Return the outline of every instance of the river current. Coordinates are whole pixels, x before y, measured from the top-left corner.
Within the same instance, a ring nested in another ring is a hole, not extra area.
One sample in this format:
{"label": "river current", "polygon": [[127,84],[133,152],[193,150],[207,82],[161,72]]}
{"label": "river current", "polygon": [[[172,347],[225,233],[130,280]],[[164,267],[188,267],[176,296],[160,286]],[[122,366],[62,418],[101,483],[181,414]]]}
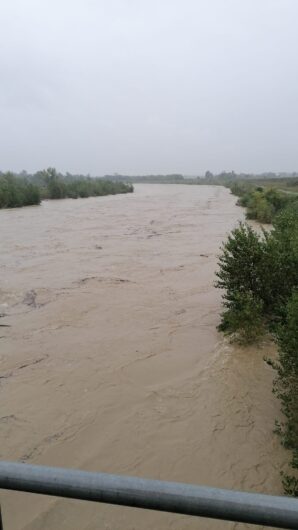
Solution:
{"label": "river current", "polygon": [[[279,405],[271,393],[273,373],[262,358],[275,352],[268,342],[257,347],[244,349],[230,343],[215,329],[219,321],[221,293],[213,286],[221,242],[244,215],[233,197],[224,187],[174,185],[138,184],[133,194],[74,200],[48,201],[37,207],[0,211],[0,362],[0,459],[51,465],[274,494],[282,493],[279,472],[288,458],[273,431],[275,418],[279,417]],[[4,526],[12,530],[70,530],[121,529],[226,530],[257,527],[217,521],[10,492],[1,494]]]}

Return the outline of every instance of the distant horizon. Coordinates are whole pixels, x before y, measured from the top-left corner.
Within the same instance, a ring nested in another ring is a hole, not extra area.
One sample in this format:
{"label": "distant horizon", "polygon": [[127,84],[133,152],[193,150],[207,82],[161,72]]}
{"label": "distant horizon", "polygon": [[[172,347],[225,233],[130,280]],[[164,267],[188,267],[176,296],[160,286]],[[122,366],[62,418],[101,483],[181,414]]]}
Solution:
{"label": "distant horizon", "polygon": [[291,173],[293,167],[298,167],[298,64],[297,60],[298,38],[297,28],[298,4],[297,0],[227,0],[164,0],[160,2],[141,0],[86,1],[54,0],[43,2],[35,0],[3,0],[0,4],[1,31],[0,42],[1,87],[0,92],[1,131],[0,136],[0,164],[17,172],[25,168],[31,172],[51,165],[65,171],[96,175],[104,175],[115,172],[132,175],[182,173],[188,175],[204,174],[206,170],[216,173],[232,167],[236,173],[261,174],[274,167],[276,172]]}
{"label": "distant horizon", "polygon": [[38,169],[35,171],[30,171],[24,168],[19,171],[11,169],[6,170],[0,169],[0,173],[4,174],[9,172],[18,175],[23,174],[33,175],[41,171],[47,170],[49,168],[54,168],[58,174],[66,175],[68,173],[71,175],[77,175],[88,176],[95,179],[96,177],[103,178],[107,176],[110,177],[128,177],[132,178],[143,177],[157,176],[161,177],[178,175],[187,178],[204,178],[208,172],[215,176],[223,174],[235,173],[235,175],[256,175],[254,176],[273,174],[279,176],[285,175],[286,176],[298,176],[298,170],[286,171],[279,171],[269,170],[260,172],[238,171],[224,169],[218,172],[214,172],[208,169],[200,173],[193,173],[193,174],[178,172],[176,171],[164,173],[163,172],[141,173],[113,172],[102,174],[99,173],[95,174],[79,171],[71,171],[67,170],[63,171],[52,165]]}

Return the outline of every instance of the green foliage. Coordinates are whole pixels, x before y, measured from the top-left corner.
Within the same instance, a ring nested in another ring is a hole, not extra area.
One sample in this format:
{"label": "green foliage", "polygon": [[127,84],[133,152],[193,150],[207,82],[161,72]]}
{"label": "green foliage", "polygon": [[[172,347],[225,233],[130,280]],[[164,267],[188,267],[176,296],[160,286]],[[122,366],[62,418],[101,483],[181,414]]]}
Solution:
{"label": "green foliage", "polygon": [[268,271],[266,281],[263,286],[264,292],[263,296],[266,304],[267,311],[271,313],[272,319],[276,321],[284,321],[286,314],[286,306],[294,288],[298,286],[298,201],[292,203],[279,213],[274,219],[272,232],[267,235],[264,257],[264,271]]}
{"label": "green foliage", "polygon": [[255,219],[261,223],[267,224],[272,222],[277,214],[285,208],[285,207],[293,202],[297,201],[297,196],[288,194],[271,187],[265,188],[262,186],[254,186],[250,183],[237,181],[229,185],[229,186],[233,194],[237,195],[239,198],[237,204],[247,208],[247,219]]}
{"label": "green foliage", "polygon": [[43,186],[44,190],[43,194],[45,198],[53,199],[70,198],[86,198],[92,196],[101,196],[122,193],[133,192],[133,186],[130,184],[126,184],[123,182],[112,182],[101,178],[81,177],[74,177],[69,174],[65,177],[58,174],[54,168],[50,168],[38,174],[39,180]]}
{"label": "green foliage", "polygon": [[54,168],[49,168],[43,172],[43,177],[45,185],[47,189],[47,195],[46,193],[47,198],[52,199],[60,199],[66,197],[66,186],[62,178],[59,176]]}
{"label": "green foliage", "polygon": [[292,475],[286,474],[288,473],[281,472],[283,488],[286,495],[291,496],[298,497],[298,478]]}
{"label": "green foliage", "polygon": [[8,173],[0,175],[0,208],[13,208],[23,206],[39,204],[40,202],[40,192],[37,186],[27,180],[26,178],[16,177],[11,173]]}
{"label": "green foliage", "polygon": [[[281,401],[281,408],[285,418],[285,422],[279,425],[279,432],[283,445],[288,449],[292,450],[293,455],[291,464],[294,469],[298,469],[298,291],[294,291],[287,305],[285,322],[278,327],[276,337],[279,353],[277,362],[272,363],[278,375],[274,380],[273,391]],[[298,496],[298,476],[283,473],[283,483],[286,494]]]}
{"label": "green foliage", "polygon": [[266,192],[256,190],[252,192],[247,200],[247,219],[255,219],[262,223],[271,223],[275,213],[274,205],[268,200],[266,196]]}
{"label": "green foliage", "polygon": [[276,337],[279,350],[278,360],[274,366],[277,372],[277,376],[274,382],[274,391],[281,401],[282,405],[282,410],[287,419],[287,422],[282,431],[284,445],[296,451],[295,460],[298,468],[298,291],[294,291],[286,306],[286,314],[285,321],[277,328]]}
{"label": "green foliage", "polygon": [[[217,287],[224,289],[222,319],[219,329],[243,343],[248,343],[258,339],[265,330],[273,331],[279,352],[277,361],[267,361],[278,372],[274,382],[273,390],[281,402],[281,408],[285,418],[284,422],[276,425],[275,432],[280,434],[283,445],[292,451],[292,467],[298,470],[298,201],[292,201],[274,218],[272,231],[258,235],[248,226],[241,224],[231,233],[222,248],[217,275]],[[298,477],[283,473],[284,490],[288,494],[298,496]],[[274,194],[274,199],[278,200]]]}
{"label": "green foliage", "polygon": [[133,192],[133,185],[122,182],[113,182],[99,178],[77,177],[68,174],[64,176],[60,174],[53,168],[48,168],[47,170],[39,171],[35,175],[26,177],[16,176],[11,173],[0,174],[0,208],[5,208],[16,207],[34,204],[39,204],[41,199],[62,199],[67,197],[72,198],[83,198],[91,196],[102,196],[106,195]]}
{"label": "green foliage", "polygon": [[[229,236],[222,248],[222,253],[219,259],[219,269],[216,274],[218,278],[216,286],[225,290],[223,297],[223,304],[226,311],[235,310],[239,307],[238,299],[239,295],[245,293],[254,298],[256,304],[262,306],[262,313],[264,320],[271,330],[286,319],[286,306],[294,288],[298,285],[298,205],[297,201],[282,211],[274,220],[273,229],[270,233],[263,231],[262,235],[258,235],[251,227],[241,223]],[[223,311],[221,328],[228,332],[230,319]],[[232,319],[235,323],[235,315]],[[234,328],[231,333],[235,332]]]}
{"label": "green foliage", "polygon": [[216,274],[219,279],[216,284],[217,287],[226,289],[226,293],[224,296],[225,301],[233,300],[235,292],[250,291],[257,295],[262,289],[259,276],[257,272],[262,259],[263,249],[263,244],[259,235],[248,225],[240,223],[238,227],[232,231],[222,249],[222,254],[219,258],[219,270]]}
{"label": "green foliage", "polygon": [[222,321],[219,326],[219,330],[226,332],[231,335],[234,334],[234,340],[242,344],[247,344],[255,342],[264,334],[264,328],[262,311],[263,305],[262,300],[258,299],[250,290],[246,292],[239,292],[235,294],[233,302],[229,304],[229,309],[222,314]]}
{"label": "green foliage", "polygon": [[228,184],[228,186],[233,194],[241,198],[245,195],[248,194],[252,187],[251,184],[244,182],[238,181],[238,180],[234,182]]}
{"label": "green foliage", "polygon": [[222,249],[222,253],[219,259],[219,270],[216,274],[218,278],[215,286],[226,290],[223,296],[224,311],[221,315],[222,319],[219,329],[223,331],[227,334],[233,335],[235,339],[243,343],[254,342],[262,333],[264,325],[264,302],[262,298],[263,286],[263,278],[260,272],[263,266],[264,242],[249,226],[240,223],[239,227],[236,228],[228,238]]}

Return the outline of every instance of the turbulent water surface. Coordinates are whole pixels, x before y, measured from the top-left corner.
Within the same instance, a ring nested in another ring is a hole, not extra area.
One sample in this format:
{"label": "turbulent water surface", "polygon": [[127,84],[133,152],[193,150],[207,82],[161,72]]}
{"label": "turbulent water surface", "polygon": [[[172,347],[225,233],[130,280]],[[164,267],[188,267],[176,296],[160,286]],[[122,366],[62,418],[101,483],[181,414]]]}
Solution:
{"label": "turbulent water surface", "polygon": [[[262,359],[271,346],[243,350],[229,344],[215,331],[219,320],[220,294],[214,287],[216,263],[220,245],[227,233],[243,215],[227,189],[218,186],[136,185],[134,194],[97,198],[45,202],[39,207],[0,211],[0,312],[0,338],[1,378],[0,451],[2,459],[61,466],[262,492],[281,493],[279,471],[286,457],[272,431],[279,407],[271,395],[272,372]],[[33,530],[155,529],[241,529],[244,525],[16,493],[1,494],[4,528]]]}

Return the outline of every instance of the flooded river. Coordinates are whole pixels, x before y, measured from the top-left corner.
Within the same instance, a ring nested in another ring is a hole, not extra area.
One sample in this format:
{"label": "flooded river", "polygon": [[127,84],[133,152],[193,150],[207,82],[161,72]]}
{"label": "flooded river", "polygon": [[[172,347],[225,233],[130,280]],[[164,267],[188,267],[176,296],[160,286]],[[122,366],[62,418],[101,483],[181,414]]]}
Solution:
{"label": "flooded river", "polygon": [[[216,263],[221,242],[244,214],[226,188],[207,186],[159,185],[138,184],[134,194],[74,200],[48,201],[37,207],[0,211],[0,313],[0,343],[1,375],[0,454],[2,459],[69,467],[260,492],[281,493],[279,471],[287,458],[272,431],[280,407],[271,394],[272,371],[263,361],[264,354],[270,353],[270,345],[245,350],[229,344],[216,330],[219,319],[221,293],[214,288]],[[10,530],[85,530],[106,529],[116,530],[181,529],[227,530],[253,527],[224,522],[10,492],[1,494],[4,526]]]}

